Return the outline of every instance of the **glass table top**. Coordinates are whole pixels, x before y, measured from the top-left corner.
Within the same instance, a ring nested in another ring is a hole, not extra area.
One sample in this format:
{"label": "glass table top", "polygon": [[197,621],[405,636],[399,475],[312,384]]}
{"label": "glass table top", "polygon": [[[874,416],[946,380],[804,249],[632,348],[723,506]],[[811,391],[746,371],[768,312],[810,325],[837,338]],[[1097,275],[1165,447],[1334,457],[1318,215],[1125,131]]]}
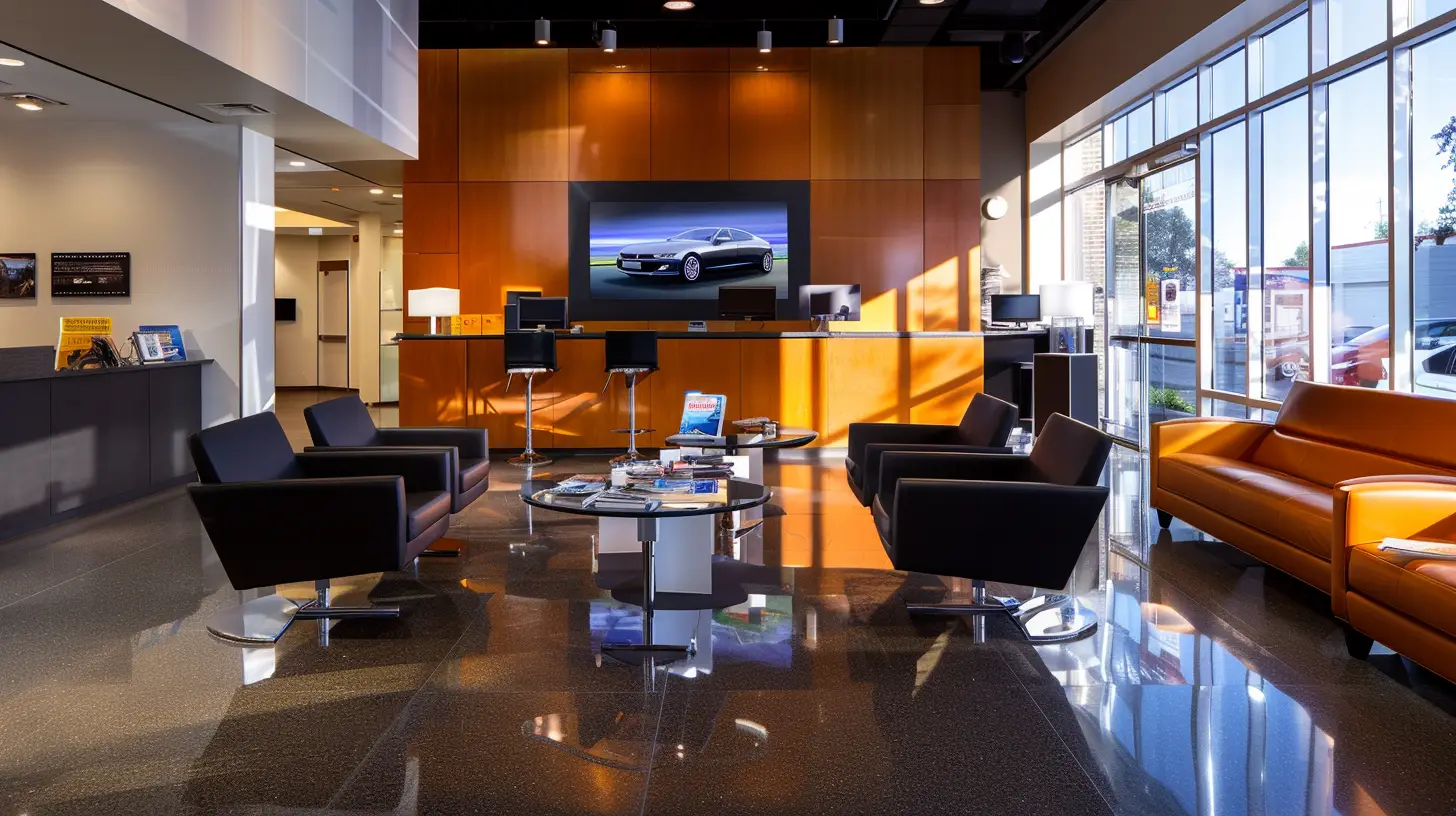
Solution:
{"label": "glass table top", "polygon": [[773,495],[771,489],[759,484],[739,479],[699,479],[695,482],[716,482],[716,490],[711,493],[694,493],[642,492],[661,501],[660,505],[650,510],[601,508],[593,505],[581,506],[579,496],[553,494],[551,490],[558,486],[558,482],[550,480],[530,480],[523,482],[520,491],[521,500],[532,506],[568,513],[591,516],[637,518],[665,518],[717,514],[749,509],[765,504]]}
{"label": "glass table top", "polygon": [[668,436],[665,441],[670,445],[711,449],[786,448],[802,447],[818,439],[818,432],[810,429],[780,427],[775,437],[771,439],[760,439],[757,434],[727,434],[720,436],[712,436],[693,434],[676,434]]}

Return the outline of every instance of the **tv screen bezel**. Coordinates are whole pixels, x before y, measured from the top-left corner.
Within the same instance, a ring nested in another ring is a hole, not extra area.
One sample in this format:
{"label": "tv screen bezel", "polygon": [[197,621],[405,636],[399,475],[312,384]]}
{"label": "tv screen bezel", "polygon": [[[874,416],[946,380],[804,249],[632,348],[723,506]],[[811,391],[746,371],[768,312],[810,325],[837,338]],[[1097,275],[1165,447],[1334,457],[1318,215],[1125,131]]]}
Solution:
{"label": "tv screen bezel", "polygon": [[572,182],[569,186],[569,288],[572,316],[575,320],[718,320],[717,297],[698,300],[660,299],[593,299],[591,293],[590,240],[590,209],[593,202],[783,202],[787,208],[790,255],[786,296],[777,299],[777,315],[799,315],[798,290],[810,280],[809,181],[730,181],[674,182]]}

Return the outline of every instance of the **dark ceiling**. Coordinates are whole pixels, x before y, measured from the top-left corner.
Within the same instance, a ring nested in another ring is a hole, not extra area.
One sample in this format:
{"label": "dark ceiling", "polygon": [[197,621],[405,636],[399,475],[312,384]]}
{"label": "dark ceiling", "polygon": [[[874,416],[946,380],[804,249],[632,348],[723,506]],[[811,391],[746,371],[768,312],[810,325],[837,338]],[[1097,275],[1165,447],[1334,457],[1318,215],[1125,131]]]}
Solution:
{"label": "dark ceiling", "polygon": [[[533,20],[543,17],[552,21],[552,44],[563,47],[594,47],[598,27],[608,21],[618,30],[619,47],[728,47],[753,45],[755,33],[764,23],[772,32],[775,47],[825,46],[828,18],[838,16],[845,21],[845,45],[982,45],[982,84],[986,89],[1023,87],[1025,72],[1096,8],[1103,0],[948,0],[936,5],[922,5],[919,0],[697,0],[695,9],[675,12],[664,8],[662,0],[420,0],[420,48],[495,48],[531,46]],[[1021,36],[1026,44],[1026,60],[1017,66],[1002,59],[1001,44],[1008,33]]]}

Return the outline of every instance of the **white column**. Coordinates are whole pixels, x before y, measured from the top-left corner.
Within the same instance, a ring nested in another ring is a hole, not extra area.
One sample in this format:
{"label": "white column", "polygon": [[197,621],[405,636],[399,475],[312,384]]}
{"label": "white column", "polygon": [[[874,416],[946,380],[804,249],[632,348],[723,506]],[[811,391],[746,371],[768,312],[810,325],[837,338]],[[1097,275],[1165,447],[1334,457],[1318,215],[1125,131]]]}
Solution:
{"label": "white column", "polygon": [[379,360],[381,335],[380,330],[380,278],[383,261],[383,243],[380,214],[368,213],[360,216],[358,223],[359,229],[358,262],[351,267],[350,296],[350,352],[351,366],[350,383],[359,390],[360,399],[367,403],[380,402]]}
{"label": "white column", "polygon": [[241,417],[273,409],[275,381],[274,304],[274,141],[272,137],[241,127],[240,174],[241,212],[240,236],[241,244]]}

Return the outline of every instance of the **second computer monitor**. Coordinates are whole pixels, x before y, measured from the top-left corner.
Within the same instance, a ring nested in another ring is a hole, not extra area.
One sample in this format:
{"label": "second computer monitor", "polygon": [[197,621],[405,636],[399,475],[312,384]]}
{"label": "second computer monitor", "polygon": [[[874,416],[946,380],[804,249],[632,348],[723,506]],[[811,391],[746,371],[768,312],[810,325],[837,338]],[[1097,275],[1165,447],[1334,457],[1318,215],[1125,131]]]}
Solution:
{"label": "second computer monitor", "polygon": [[841,321],[859,321],[861,301],[859,284],[846,284],[844,285],[807,285],[799,288],[800,313],[805,317]]}
{"label": "second computer monitor", "polygon": [[718,288],[718,304],[719,318],[723,320],[766,321],[775,319],[777,308],[777,286],[723,286]]}
{"label": "second computer monitor", "polygon": [[998,323],[1014,323],[1021,324],[1039,320],[1041,316],[1040,295],[1008,294],[991,295],[991,321]]}
{"label": "second computer monitor", "polygon": [[570,328],[568,313],[568,299],[564,297],[520,297],[517,302],[517,317],[519,325],[522,330],[528,331],[543,327],[549,330],[565,330]]}

